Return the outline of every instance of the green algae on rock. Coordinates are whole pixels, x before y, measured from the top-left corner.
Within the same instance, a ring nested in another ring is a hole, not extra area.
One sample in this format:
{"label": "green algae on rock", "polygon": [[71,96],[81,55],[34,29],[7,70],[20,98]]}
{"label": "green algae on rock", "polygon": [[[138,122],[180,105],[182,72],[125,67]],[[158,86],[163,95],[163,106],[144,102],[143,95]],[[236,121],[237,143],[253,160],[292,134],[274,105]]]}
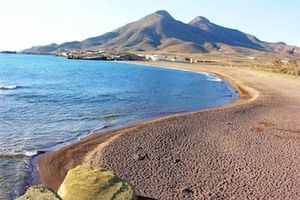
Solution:
{"label": "green algae on rock", "polygon": [[113,200],[136,200],[137,198],[135,192],[133,188],[127,181],[116,176],[116,174],[112,171],[86,165],[81,165],[77,167],[68,171],[67,175],[65,178],[58,191],[58,193],[63,200]]}
{"label": "green algae on rock", "polygon": [[36,185],[29,188],[24,195],[16,199],[19,200],[62,200],[54,191],[42,185]]}

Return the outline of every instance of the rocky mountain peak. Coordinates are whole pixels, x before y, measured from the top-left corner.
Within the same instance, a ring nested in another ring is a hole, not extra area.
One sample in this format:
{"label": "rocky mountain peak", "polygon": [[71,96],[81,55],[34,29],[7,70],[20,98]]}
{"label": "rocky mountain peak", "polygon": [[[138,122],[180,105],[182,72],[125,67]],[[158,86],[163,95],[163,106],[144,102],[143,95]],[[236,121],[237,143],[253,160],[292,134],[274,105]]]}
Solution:
{"label": "rocky mountain peak", "polygon": [[173,18],[167,11],[163,10],[159,10],[155,12],[155,14],[160,15],[164,17]]}
{"label": "rocky mountain peak", "polygon": [[192,20],[189,24],[193,24],[201,22],[199,23],[210,23],[210,21],[206,18],[202,16],[198,16]]}

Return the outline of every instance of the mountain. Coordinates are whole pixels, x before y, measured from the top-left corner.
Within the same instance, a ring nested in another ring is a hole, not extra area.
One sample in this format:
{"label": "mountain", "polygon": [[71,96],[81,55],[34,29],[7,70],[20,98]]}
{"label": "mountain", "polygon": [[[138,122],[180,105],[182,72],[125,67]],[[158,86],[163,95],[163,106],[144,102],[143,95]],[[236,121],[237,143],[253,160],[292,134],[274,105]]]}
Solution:
{"label": "mountain", "polygon": [[216,43],[222,43],[227,44],[233,46],[239,46],[249,48],[259,49],[263,49],[262,42],[252,35],[246,34],[240,31],[223,27],[210,22],[209,20],[204,17],[200,16],[198,16],[188,24],[199,29],[211,36],[213,39],[212,41]]}
{"label": "mountain", "polygon": [[204,53],[214,51],[218,51],[224,47],[233,49],[237,51],[241,50],[256,50],[261,51],[274,52],[291,56],[300,56],[300,51],[298,47],[287,45],[283,43],[270,43],[261,41],[252,35],[244,33],[238,30],[231,29],[214,24],[204,17],[197,17],[187,24],[175,19],[166,11],[157,11],[137,21],[128,24],[112,31],[96,37],[92,37],[82,41],[76,41],[59,44],[52,44],[44,46],[36,46],[23,50],[22,53],[45,54],[54,54],[63,51],[68,51],[79,50],[83,51],[90,50],[105,50],[128,51],[155,51],[179,53]]}

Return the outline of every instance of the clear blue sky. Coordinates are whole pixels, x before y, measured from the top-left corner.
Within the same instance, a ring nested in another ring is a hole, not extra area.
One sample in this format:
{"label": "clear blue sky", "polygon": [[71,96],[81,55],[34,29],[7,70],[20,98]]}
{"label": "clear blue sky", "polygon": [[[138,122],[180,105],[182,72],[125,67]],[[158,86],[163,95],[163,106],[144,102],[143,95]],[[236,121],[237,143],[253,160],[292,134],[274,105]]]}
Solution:
{"label": "clear blue sky", "polygon": [[139,0],[32,0],[0,0],[0,23],[1,27],[0,36],[0,50],[20,50],[35,45],[42,45],[54,42],[59,43],[75,40],[82,40],[89,37],[99,35],[142,17],[157,10],[166,10],[175,18],[184,22],[188,22],[198,15],[204,16],[214,23],[227,27],[234,28],[254,35],[262,40],[272,42],[283,41],[289,44],[300,46],[300,0],[159,0],[149,0],[145,1]]}

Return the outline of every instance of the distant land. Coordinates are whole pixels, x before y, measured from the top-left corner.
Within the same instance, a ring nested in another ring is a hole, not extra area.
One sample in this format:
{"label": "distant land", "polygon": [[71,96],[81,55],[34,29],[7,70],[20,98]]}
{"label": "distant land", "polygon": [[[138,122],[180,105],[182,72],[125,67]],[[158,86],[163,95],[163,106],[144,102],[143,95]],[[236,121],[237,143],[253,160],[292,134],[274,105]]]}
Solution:
{"label": "distant land", "polygon": [[17,54],[17,51],[0,51],[0,53],[9,54]]}
{"label": "distant land", "polygon": [[260,40],[254,36],[237,30],[220,26],[211,22],[204,17],[199,16],[194,19],[188,24],[182,22],[175,19],[166,11],[161,10],[151,14],[137,21],[128,24],[112,31],[96,37],[92,37],[82,41],[74,41],[61,44],[51,44],[44,46],[34,46],[28,49],[21,51],[21,53],[40,54],[55,54],[67,51],[86,51],[90,50],[115,51],[150,52],[181,53],[198,53],[221,52],[232,51],[237,53],[242,52],[260,51],[298,58],[300,57],[300,48],[295,46],[288,45],[282,42],[274,43],[265,42]]}

